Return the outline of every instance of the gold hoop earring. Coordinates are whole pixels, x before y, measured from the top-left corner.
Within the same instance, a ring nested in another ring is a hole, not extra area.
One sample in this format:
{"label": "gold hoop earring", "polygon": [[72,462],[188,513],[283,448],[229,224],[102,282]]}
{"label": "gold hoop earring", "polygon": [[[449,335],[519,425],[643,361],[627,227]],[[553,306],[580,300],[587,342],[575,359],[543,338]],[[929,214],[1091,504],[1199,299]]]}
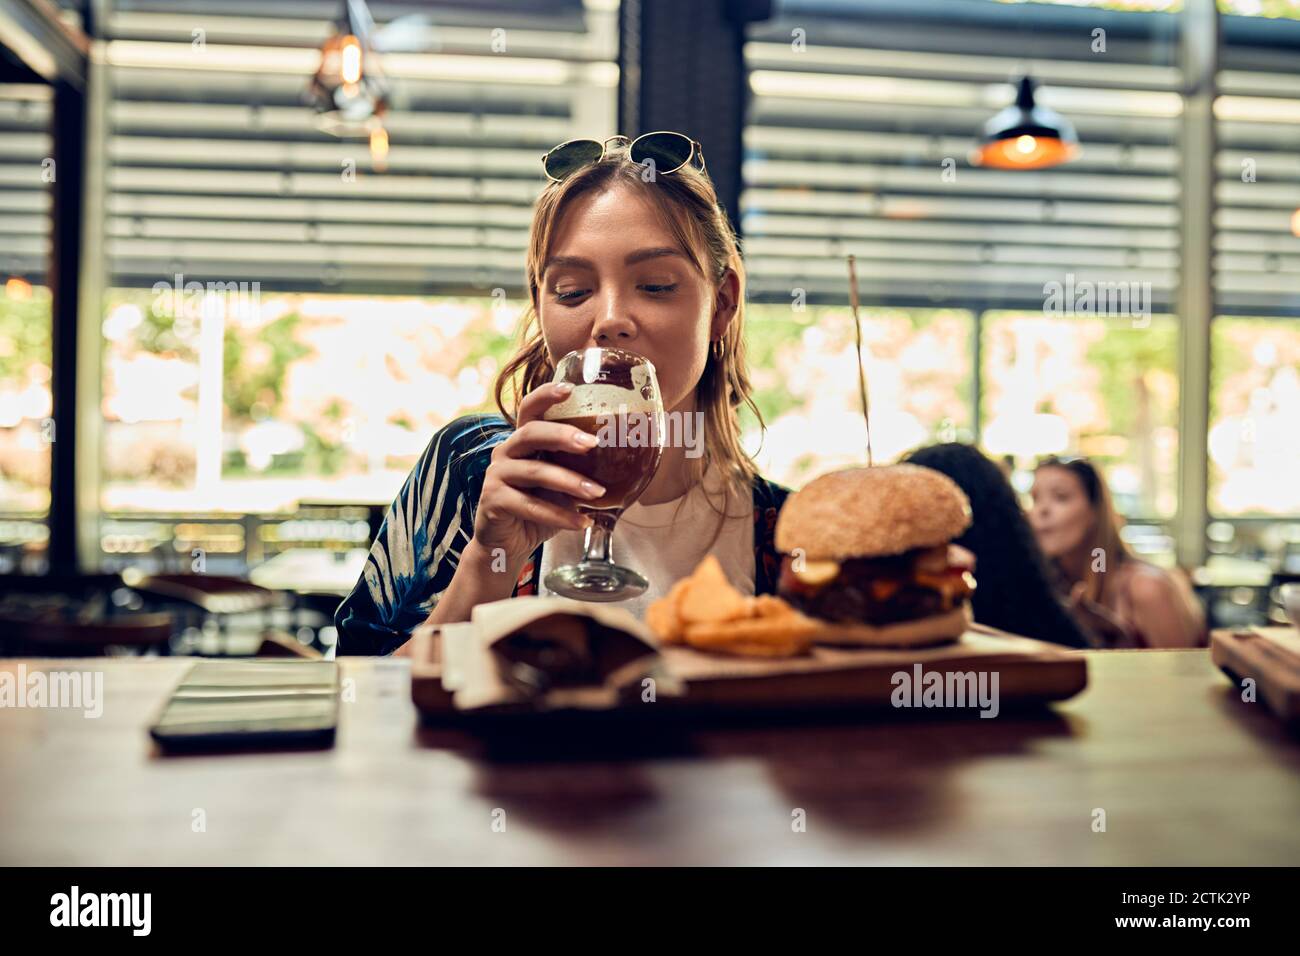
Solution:
{"label": "gold hoop earring", "polygon": [[721,362],[724,354],[724,345],[722,339],[711,341],[710,349],[712,356]]}

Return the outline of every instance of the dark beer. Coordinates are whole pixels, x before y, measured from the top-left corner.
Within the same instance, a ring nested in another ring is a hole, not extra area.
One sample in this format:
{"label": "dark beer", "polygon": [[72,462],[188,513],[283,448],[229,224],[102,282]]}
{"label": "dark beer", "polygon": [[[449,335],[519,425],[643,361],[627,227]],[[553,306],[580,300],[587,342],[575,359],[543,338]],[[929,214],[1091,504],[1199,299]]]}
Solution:
{"label": "dark beer", "polygon": [[546,459],[592,480],[606,489],[606,493],[598,499],[577,501],[574,506],[582,513],[601,512],[618,514],[637,499],[651,481],[658,467],[662,450],[657,433],[658,425],[653,414],[646,412],[620,412],[611,414],[553,419],[575,427],[597,437],[598,445],[584,453],[548,451]]}
{"label": "dark beer", "polygon": [[605,493],[596,500],[574,500],[573,508],[592,519],[585,532],[582,557],[578,562],[550,570],[542,583],[549,592],[580,600],[619,601],[645,592],[649,582],[636,570],[614,563],[611,534],[623,510],[636,501],[650,483],[660,463],[664,439],[663,426],[664,410],[654,366],[644,357],[622,349],[591,347],[566,354],[557,364],[553,381],[573,386],[568,395],[545,412],[546,420],[566,423],[596,437],[597,444],[585,452],[547,451],[542,457],[605,487]]}

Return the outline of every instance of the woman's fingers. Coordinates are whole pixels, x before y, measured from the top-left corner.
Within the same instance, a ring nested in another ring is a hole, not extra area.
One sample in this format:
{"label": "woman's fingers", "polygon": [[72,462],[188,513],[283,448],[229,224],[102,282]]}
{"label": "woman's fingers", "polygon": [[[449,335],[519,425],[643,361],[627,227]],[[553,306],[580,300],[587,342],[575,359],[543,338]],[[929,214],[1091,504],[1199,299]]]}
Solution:
{"label": "woman's fingers", "polygon": [[579,501],[598,498],[607,492],[605,488],[593,481],[571,470],[541,460],[512,458],[506,457],[495,464],[495,475],[502,482],[515,488],[539,488],[561,493]]}
{"label": "woman's fingers", "polygon": [[517,428],[511,436],[495,448],[492,456],[497,460],[508,458],[523,459],[545,451],[563,451],[571,453],[584,453],[597,445],[598,438],[567,423],[533,420]]}
{"label": "woman's fingers", "polygon": [[597,438],[569,424],[543,419],[545,412],[572,394],[572,385],[551,383],[531,391],[520,403],[516,430],[494,450],[479,505],[481,517],[492,523],[515,520],[557,529],[581,530],[590,524],[590,519],[575,511],[575,505],[605,495],[605,488],[581,475],[541,458],[543,452],[585,453],[598,444]]}
{"label": "woman's fingers", "polygon": [[570,396],[573,390],[573,385],[569,383],[551,383],[537,387],[521,400],[517,413],[517,426],[521,427],[528,422],[542,419],[546,410]]}
{"label": "woman's fingers", "polygon": [[486,491],[479,507],[486,519],[495,522],[510,516],[518,520],[560,529],[583,530],[589,523],[590,519],[576,512],[571,505],[558,503],[527,494],[506,484],[501,484],[488,495]]}

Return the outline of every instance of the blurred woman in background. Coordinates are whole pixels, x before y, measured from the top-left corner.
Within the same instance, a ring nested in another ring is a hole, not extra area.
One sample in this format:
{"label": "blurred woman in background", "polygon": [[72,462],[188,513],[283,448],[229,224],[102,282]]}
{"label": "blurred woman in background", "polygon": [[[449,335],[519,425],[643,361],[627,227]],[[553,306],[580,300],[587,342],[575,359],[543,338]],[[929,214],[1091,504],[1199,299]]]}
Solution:
{"label": "blurred woman in background", "polygon": [[975,573],[977,584],[971,603],[975,621],[1009,632],[1074,647],[1088,646],[1086,636],[1059,602],[1053,590],[1049,570],[1017,498],[1000,467],[969,444],[946,443],[915,450],[906,460],[942,472],[958,484],[970,500],[973,518],[970,528],[954,542],[976,556]]}
{"label": "blurred woman in background", "polygon": [[1043,552],[1053,562],[1071,612],[1096,645],[1108,647],[1192,647],[1206,643],[1204,612],[1184,578],[1135,557],[1120,537],[1120,520],[1112,503],[1107,484],[1095,466],[1084,459],[1047,458],[1036,468],[1032,496],[1031,522]]}

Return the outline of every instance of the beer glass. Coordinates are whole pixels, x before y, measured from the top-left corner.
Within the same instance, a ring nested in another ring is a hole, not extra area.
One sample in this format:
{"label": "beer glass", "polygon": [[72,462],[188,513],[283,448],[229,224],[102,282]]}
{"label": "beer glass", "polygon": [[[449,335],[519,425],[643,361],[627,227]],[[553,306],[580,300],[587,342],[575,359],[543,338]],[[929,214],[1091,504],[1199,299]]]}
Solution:
{"label": "beer glass", "polygon": [[576,509],[593,520],[586,530],[583,558],[575,564],[553,569],[543,582],[549,590],[562,596],[590,601],[616,601],[639,595],[649,584],[638,572],[615,563],[612,552],[612,531],[619,517],[642,493],[655,474],[662,455],[664,440],[664,409],[654,367],[645,357],[620,349],[592,347],[570,353],[558,362],[553,381],[574,386],[568,398],[548,408],[545,419],[567,423],[596,436],[598,444],[583,454],[549,450],[544,457],[603,486],[607,491],[598,499],[575,502]]}

